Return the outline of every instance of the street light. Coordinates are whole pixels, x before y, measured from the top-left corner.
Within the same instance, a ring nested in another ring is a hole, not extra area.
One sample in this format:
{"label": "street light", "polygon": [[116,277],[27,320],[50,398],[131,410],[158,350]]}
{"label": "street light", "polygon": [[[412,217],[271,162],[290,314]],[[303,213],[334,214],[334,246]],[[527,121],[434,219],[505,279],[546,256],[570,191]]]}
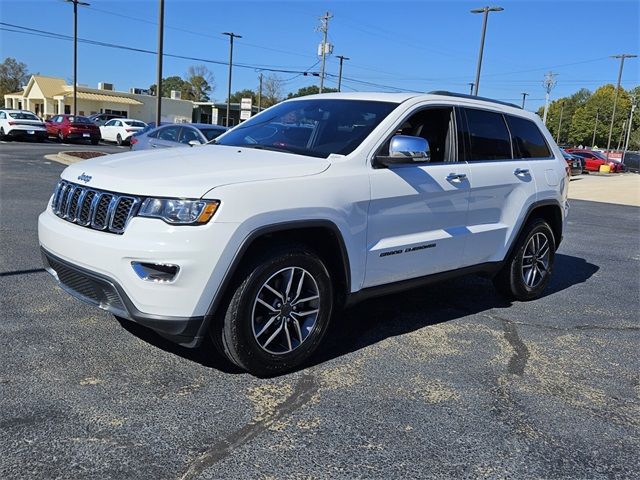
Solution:
{"label": "street light", "polygon": [[74,49],[73,82],[73,114],[77,116],[77,14],[78,10],[77,9],[78,5],[85,6],[89,6],[90,4],[86,2],[79,0],[65,0],[65,1],[74,5]]}
{"label": "street light", "polygon": [[481,40],[477,68],[475,84],[474,86],[475,90],[475,96],[478,96],[481,67],[483,55],[484,44],[486,32],[487,22],[489,12],[499,12],[505,10],[501,7],[493,6],[495,7],[484,6],[486,7],[471,10],[470,13],[483,13],[483,22]]}
{"label": "street light", "polygon": [[234,38],[241,38],[243,37],[232,32],[223,32],[223,35],[229,36],[230,42],[229,68],[228,75],[228,95],[227,99],[226,120],[226,126],[229,127],[230,107],[231,87],[232,73],[233,51]]}
{"label": "street light", "polygon": [[618,96],[619,91],[621,86],[621,81],[625,58],[636,58],[638,55],[630,54],[620,54],[611,56],[613,58],[620,59],[620,64],[616,88],[614,98],[613,111],[610,126],[607,145],[607,151],[606,156],[609,157],[609,151],[611,142],[612,132],[614,124],[617,104]]}

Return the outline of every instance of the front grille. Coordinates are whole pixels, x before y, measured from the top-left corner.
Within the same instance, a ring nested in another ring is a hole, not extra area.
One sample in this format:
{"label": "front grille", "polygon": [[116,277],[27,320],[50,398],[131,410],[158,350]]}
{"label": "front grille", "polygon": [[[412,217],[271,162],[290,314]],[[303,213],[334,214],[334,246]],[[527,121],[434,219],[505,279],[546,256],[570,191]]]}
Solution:
{"label": "front grille", "polygon": [[90,303],[92,303],[121,316],[127,316],[127,310],[118,292],[113,284],[96,276],[86,273],[82,270],[71,266],[43,250],[45,265],[55,272],[60,283],[71,293]]}
{"label": "front grille", "polygon": [[122,234],[131,218],[136,214],[140,204],[140,198],[121,194],[94,189],[62,180],[58,183],[52,199],[52,210],[58,217],[75,224],[97,230],[118,234]]}

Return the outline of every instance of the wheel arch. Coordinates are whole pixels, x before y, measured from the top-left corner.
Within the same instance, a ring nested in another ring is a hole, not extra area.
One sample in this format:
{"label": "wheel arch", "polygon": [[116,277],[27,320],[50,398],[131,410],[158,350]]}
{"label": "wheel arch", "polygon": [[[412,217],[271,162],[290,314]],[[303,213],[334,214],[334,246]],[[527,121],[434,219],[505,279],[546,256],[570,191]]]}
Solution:
{"label": "wheel arch", "polygon": [[563,226],[562,207],[558,201],[553,199],[548,200],[541,200],[533,203],[529,207],[518,230],[505,258],[508,259],[511,255],[518,239],[522,234],[527,224],[534,218],[543,218],[550,226],[554,235],[556,251],[562,240]]}

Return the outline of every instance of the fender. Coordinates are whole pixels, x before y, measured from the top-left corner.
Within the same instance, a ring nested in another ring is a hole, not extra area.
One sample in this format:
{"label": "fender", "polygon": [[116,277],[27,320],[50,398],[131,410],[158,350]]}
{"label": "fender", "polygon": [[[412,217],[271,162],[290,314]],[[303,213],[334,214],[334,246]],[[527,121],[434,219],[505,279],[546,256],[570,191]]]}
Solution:
{"label": "fender", "polygon": [[227,291],[232,280],[244,256],[253,242],[257,239],[265,235],[279,232],[304,229],[309,228],[327,228],[331,230],[336,237],[340,248],[341,262],[344,270],[344,274],[346,282],[346,290],[345,295],[349,294],[351,286],[351,279],[350,264],[347,249],[341,232],[334,222],[327,220],[312,219],[314,220],[299,220],[289,221],[268,225],[262,226],[254,230],[242,241],[225,273],[221,284],[212,300],[196,335],[191,343],[183,346],[195,347],[200,344],[205,335],[208,328]]}

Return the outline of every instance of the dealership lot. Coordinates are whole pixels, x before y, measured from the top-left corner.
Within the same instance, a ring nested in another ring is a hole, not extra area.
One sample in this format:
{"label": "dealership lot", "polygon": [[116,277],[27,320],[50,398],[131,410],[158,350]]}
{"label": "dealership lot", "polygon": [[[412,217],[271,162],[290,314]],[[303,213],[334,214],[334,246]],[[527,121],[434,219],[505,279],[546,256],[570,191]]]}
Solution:
{"label": "dealership lot", "polygon": [[[573,200],[568,230],[557,255],[555,273],[545,297],[535,302],[512,304],[499,299],[486,279],[471,277],[362,303],[337,317],[326,346],[306,370],[264,381],[236,371],[205,349],[191,351],[177,347],[136,326],[84,305],[64,294],[41,268],[35,222],[64,166],[42,157],[62,150],[59,144],[28,144],[13,142],[0,145],[0,244],[0,316],[0,478],[414,478],[437,477],[512,478],[569,477],[573,478],[632,477],[640,467],[640,362],[639,358],[640,214],[639,207]],[[71,146],[67,150],[127,151],[116,146]]]}

